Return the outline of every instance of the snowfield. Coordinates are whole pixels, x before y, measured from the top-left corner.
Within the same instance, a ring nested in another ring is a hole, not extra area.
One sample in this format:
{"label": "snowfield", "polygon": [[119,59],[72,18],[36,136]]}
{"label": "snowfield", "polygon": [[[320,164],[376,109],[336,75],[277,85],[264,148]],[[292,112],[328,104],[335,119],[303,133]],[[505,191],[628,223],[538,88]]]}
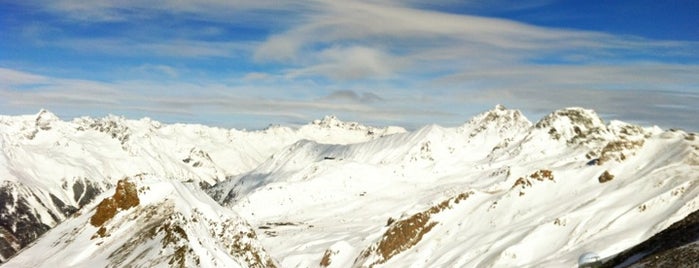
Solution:
{"label": "snowfield", "polygon": [[[427,126],[410,132],[398,127],[375,128],[327,117],[297,128],[275,126],[261,131],[228,130],[197,125],[167,125],[147,119],[131,120],[113,116],[100,119],[80,118],[66,123],[45,110],[30,116],[0,116],[0,181],[0,254],[8,267],[190,266],[217,267],[576,267],[579,255],[594,251],[604,259],[634,246],[697,210],[699,194],[699,141],[694,133],[633,125],[618,121],[604,122],[593,111],[581,108],[558,109],[534,124],[519,112],[498,106],[457,127]],[[137,190],[138,204],[117,202],[127,182]],[[103,214],[108,204],[117,208],[95,223],[93,218]]]}

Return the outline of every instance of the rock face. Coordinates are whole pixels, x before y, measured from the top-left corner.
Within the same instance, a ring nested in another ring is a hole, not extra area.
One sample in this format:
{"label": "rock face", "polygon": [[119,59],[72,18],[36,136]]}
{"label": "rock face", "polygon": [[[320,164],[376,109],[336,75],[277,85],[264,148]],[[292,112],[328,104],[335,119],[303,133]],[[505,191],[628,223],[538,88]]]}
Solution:
{"label": "rock face", "polygon": [[98,227],[102,226],[102,224],[111,219],[120,211],[128,209],[139,205],[139,200],[137,190],[135,185],[127,180],[125,179],[118,182],[113,196],[103,199],[97,206],[95,214],[90,218],[90,222],[93,226]]}
{"label": "rock face", "polygon": [[[65,201],[54,194],[43,191],[14,182],[6,181],[1,183],[0,190],[0,234],[0,260],[5,261],[20,249],[32,242],[59,222],[73,214],[78,208],[71,204],[73,200]],[[71,188],[78,189],[75,193],[77,204],[83,205],[93,200],[102,189],[82,180],[76,180]]]}

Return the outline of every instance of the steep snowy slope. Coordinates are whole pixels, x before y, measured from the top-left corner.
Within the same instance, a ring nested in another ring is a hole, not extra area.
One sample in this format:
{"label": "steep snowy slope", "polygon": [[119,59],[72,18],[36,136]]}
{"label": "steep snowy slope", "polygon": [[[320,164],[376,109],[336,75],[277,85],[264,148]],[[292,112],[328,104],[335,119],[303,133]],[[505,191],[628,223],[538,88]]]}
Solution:
{"label": "steep snowy slope", "polygon": [[[347,145],[319,144],[309,140],[302,140],[273,155],[270,159],[251,172],[239,178],[233,178],[217,185],[210,191],[214,197],[224,203],[232,203],[237,196],[244,196],[259,187],[277,182],[302,182],[322,171],[331,171],[352,176],[364,173],[385,172],[391,177],[405,177],[408,173],[424,182],[436,177],[435,173],[457,169],[469,170],[473,168],[465,163],[484,161],[493,151],[494,147],[505,146],[510,142],[524,137],[531,124],[519,111],[507,110],[500,106],[495,109],[477,116],[459,128],[445,128],[435,125],[427,126],[413,132],[397,134],[363,143]],[[372,187],[384,180],[377,181],[372,179],[368,181],[357,180],[350,183],[365,187]],[[339,193],[330,191],[326,194],[334,196]],[[359,166],[365,167],[371,170],[362,170]],[[343,171],[334,170],[337,168],[348,169]],[[342,188],[348,185],[337,185]]]}
{"label": "steep snowy slope", "polygon": [[0,116],[0,261],[4,261],[15,252],[92,200],[99,194],[112,187],[119,178],[145,173],[183,181],[192,181],[204,187],[252,169],[280,149],[302,139],[309,139],[324,143],[337,143],[342,144],[364,141],[406,130],[397,127],[383,128],[366,127],[355,123],[342,122],[333,117],[327,117],[299,128],[271,127],[265,130],[251,132],[181,124],[167,125],[147,119],[129,120],[114,116],[97,119],[82,117],[69,122],[62,121],[50,112],[43,110],[36,115],[28,116]]}
{"label": "steep snowy slope", "polygon": [[429,126],[413,132],[394,135],[358,144],[332,145],[301,141],[287,148],[245,175],[231,178],[207,190],[219,201],[237,211],[263,232],[262,242],[284,267],[333,267],[368,266],[405,267],[409,266],[432,267],[454,266],[459,267],[573,267],[581,253],[592,251],[607,257],[640,242],[696,210],[699,197],[699,143],[691,133],[640,127],[616,121],[606,124],[591,110],[572,108],[555,111],[533,125],[517,112],[497,107],[456,128]]}
{"label": "steep snowy slope", "polygon": [[276,263],[259,244],[254,230],[231,210],[222,208],[193,183],[184,183],[152,176],[137,176],[119,180],[115,189],[100,197],[101,201],[92,203],[84,207],[70,218],[45,234],[42,238],[6,263],[7,267],[201,267],[275,267]]}

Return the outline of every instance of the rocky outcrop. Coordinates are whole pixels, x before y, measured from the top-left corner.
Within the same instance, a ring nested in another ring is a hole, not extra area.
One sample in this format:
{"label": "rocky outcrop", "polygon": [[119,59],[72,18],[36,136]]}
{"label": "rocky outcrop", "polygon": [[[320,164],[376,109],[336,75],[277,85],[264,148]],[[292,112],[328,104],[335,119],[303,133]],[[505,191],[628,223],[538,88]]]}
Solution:
{"label": "rocky outcrop", "polygon": [[556,182],[552,171],[547,169],[542,169],[534,172],[528,176],[524,177],[520,177],[516,180],[511,189],[519,188],[520,190],[519,195],[521,196],[525,194],[524,190],[529,187],[532,187],[532,180],[542,182],[547,180],[549,181]]}
{"label": "rocky outcrop", "polygon": [[605,183],[610,181],[614,179],[614,175],[613,175],[608,171],[604,171],[598,178],[599,183]]}
{"label": "rocky outcrop", "polygon": [[106,117],[98,119],[89,118],[85,117],[74,120],[78,125],[77,130],[81,131],[90,130],[94,130],[108,135],[112,138],[118,140],[122,146],[125,151],[128,147],[127,143],[131,136],[131,131],[124,121],[127,119],[111,115]]}
{"label": "rocky outcrop", "polygon": [[90,219],[90,223],[94,226],[99,227],[116,215],[119,211],[128,209],[139,205],[140,200],[139,199],[137,190],[135,185],[126,179],[118,181],[115,191],[115,194],[111,197],[106,198],[101,201],[97,207],[96,211]]}
{"label": "rocky outcrop", "polygon": [[410,249],[420,242],[424,236],[434,227],[439,223],[430,219],[432,216],[452,207],[451,206],[467,199],[474,192],[465,192],[443,201],[436,205],[407,217],[398,220],[388,219],[387,229],[378,241],[373,243],[367,248],[361,252],[359,256],[355,259],[355,265],[372,267],[386,262],[395,256]]}
{"label": "rocky outcrop", "polygon": [[580,108],[568,108],[555,111],[545,117],[535,124],[535,128],[546,130],[552,139],[565,141],[568,145],[577,145],[584,144],[596,141],[604,140],[603,136],[607,132],[607,128],[602,120],[594,111]]}

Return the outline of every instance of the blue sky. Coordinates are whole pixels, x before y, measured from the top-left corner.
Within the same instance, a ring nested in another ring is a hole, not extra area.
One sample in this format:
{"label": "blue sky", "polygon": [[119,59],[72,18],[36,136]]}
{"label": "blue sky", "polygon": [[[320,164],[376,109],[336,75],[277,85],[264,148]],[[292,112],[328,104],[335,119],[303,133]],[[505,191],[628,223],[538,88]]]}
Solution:
{"label": "blue sky", "polygon": [[447,126],[459,125],[475,114],[500,104],[523,111],[532,121],[556,109],[571,106],[590,107],[606,118],[699,131],[699,1],[690,0],[662,1],[564,1],[546,0],[524,1],[503,0],[443,1],[266,1],[262,0],[148,1],[0,1],[0,114],[28,114],[45,107],[65,119],[84,115],[101,116],[111,113],[137,119],[146,116],[165,122],[189,122],[228,127],[258,129],[270,124],[298,124],[333,113],[342,119],[381,125],[393,124],[414,128],[431,122]]}

